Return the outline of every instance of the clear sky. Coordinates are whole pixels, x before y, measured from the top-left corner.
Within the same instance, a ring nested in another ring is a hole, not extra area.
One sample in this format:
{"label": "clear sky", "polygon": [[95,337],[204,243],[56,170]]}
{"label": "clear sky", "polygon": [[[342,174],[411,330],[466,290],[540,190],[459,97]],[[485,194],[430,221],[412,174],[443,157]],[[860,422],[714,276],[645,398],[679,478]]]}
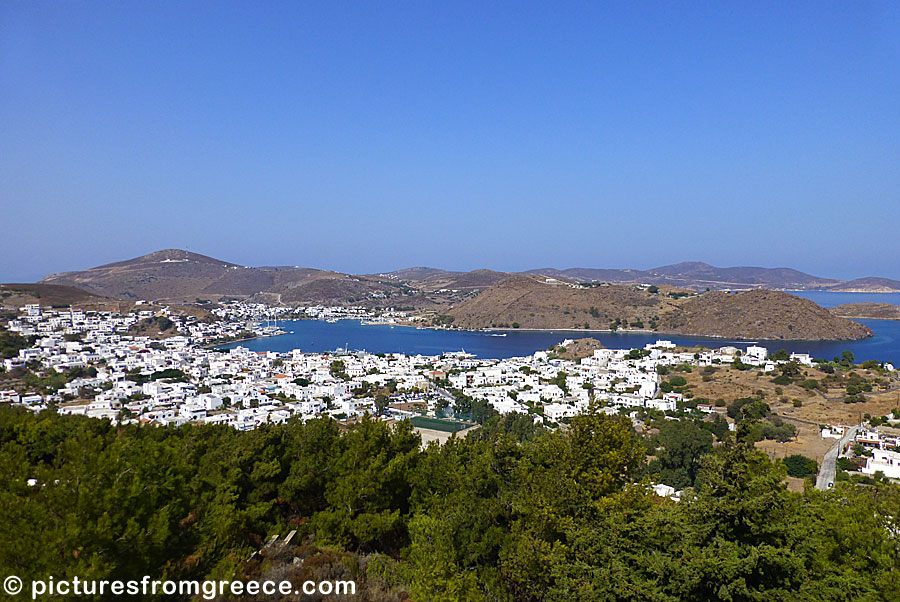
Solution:
{"label": "clear sky", "polygon": [[174,246],[248,265],[299,265],[365,273],[421,265],[449,268],[622,267],[645,268],[692,259],[722,265],[789,266],[826,277],[900,276],[900,4],[893,2],[360,2],[80,2],[4,0],[0,13],[0,281],[32,281],[54,271],[81,269]]}

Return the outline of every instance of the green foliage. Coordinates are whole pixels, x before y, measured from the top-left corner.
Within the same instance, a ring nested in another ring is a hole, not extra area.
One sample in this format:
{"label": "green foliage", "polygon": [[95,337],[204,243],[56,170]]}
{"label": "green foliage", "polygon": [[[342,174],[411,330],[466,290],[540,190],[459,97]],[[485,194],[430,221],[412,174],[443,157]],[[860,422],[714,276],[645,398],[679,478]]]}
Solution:
{"label": "green foliage", "polygon": [[689,421],[663,424],[657,439],[659,466],[694,483],[679,503],[660,502],[639,479],[645,453],[628,419],[595,414],[575,417],[564,431],[537,427],[530,416],[487,416],[483,427],[466,437],[424,447],[407,420],[393,427],[368,417],[344,432],[330,418],[263,426],[247,433],[214,424],[171,429],[133,425],[115,428],[105,421],[0,407],[0,567],[26,580],[60,574],[88,579],[138,579],[144,575],[170,579],[232,578],[258,563],[241,564],[273,534],[299,529],[296,541],[330,546],[332,555],[353,549],[369,560],[365,573],[408,591],[410,600],[482,601],[683,600],[892,600],[900,587],[900,554],[895,535],[900,529],[900,488],[870,478],[865,488],[840,481],[834,491],[790,493],[782,483],[790,462],[771,462],[746,441],[728,437],[714,449],[706,426]]}
{"label": "green foliage", "polygon": [[770,411],[768,404],[757,398],[749,397],[737,399],[727,406],[727,415],[738,423],[745,418],[756,419],[761,419],[768,415]]}
{"label": "green foliage", "polygon": [[777,385],[789,385],[793,383],[793,379],[789,376],[785,374],[782,374],[777,377],[771,380],[771,382]]}
{"label": "green foliage", "polygon": [[651,473],[658,472],[659,481],[678,489],[693,486],[699,471],[701,457],[713,450],[713,436],[710,431],[690,421],[664,421],[654,441],[657,447],[657,459],[649,465],[648,469]]}
{"label": "green foliage", "polygon": [[474,399],[461,393],[455,393],[453,408],[454,417],[461,420],[473,421],[480,424],[497,413],[489,403],[482,399]]}
{"label": "green foliage", "polygon": [[346,369],[345,363],[341,360],[333,360],[330,365],[329,371],[332,376],[339,379],[346,381],[350,380],[350,378],[345,371]]}
{"label": "green foliage", "polygon": [[819,387],[819,382],[814,379],[805,379],[799,384],[804,388],[809,390],[818,389]]}
{"label": "green foliage", "polygon": [[674,387],[684,387],[687,383],[686,379],[683,376],[677,375],[669,379],[669,384]]}
{"label": "green foliage", "polygon": [[559,371],[554,379],[550,381],[557,386],[566,394],[568,394],[568,387],[566,381],[567,377],[567,373],[563,371]]}
{"label": "green foliage", "polygon": [[11,332],[0,324],[0,357],[5,359],[17,357],[20,350],[30,347],[32,341],[15,333]]}
{"label": "green foliage", "polygon": [[783,461],[788,474],[793,477],[804,478],[815,476],[818,470],[818,465],[816,461],[799,454],[795,454],[785,458]]}
{"label": "green foliage", "polygon": [[783,363],[780,367],[782,375],[788,377],[792,377],[800,375],[802,371],[799,363],[793,360]]}
{"label": "green foliage", "polygon": [[448,326],[452,324],[455,318],[452,316],[444,314],[436,316],[432,319],[432,324],[436,326]]}

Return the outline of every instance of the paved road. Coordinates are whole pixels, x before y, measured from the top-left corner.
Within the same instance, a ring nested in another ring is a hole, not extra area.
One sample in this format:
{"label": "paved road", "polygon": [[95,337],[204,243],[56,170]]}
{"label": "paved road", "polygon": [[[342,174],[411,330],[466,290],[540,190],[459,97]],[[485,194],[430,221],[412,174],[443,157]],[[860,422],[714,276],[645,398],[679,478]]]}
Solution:
{"label": "paved road", "polygon": [[859,427],[849,427],[845,433],[844,437],[834,444],[826,453],[823,459],[822,465],[817,476],[816,487],[819,490],[825,490],[834,484],[836,472],[836,462],[840,451],[852,440],[856,433]]}

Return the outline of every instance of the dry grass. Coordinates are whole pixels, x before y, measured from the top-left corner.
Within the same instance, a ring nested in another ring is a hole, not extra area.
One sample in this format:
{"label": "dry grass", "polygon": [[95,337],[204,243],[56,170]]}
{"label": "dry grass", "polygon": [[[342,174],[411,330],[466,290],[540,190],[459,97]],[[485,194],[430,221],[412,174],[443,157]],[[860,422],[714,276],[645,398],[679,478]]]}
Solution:
{"label": "dry grass", "polygon": [[[846,404],[842,400],[845,393],[844,388],[831,388],[824,391],[808,390],[796,384],[778,386],[771,381],[777,375],[771,373],[760,376],[756,370],[740,371],[730,367],[718,367],[715,373],[703,375],[702,369],[696,369],[691,373],[683,374],[696,397],[703,397],[712,400],[723,399],[727,404],[738,398],[757,396],[762,392],[762,397],[770,406],[774,414],[787,419],[798,428],[797,438],[783,443],[769,440],[760,442],[756,446],[773,458],[782,458],[795,454],[802,454],[819,462],[835,440],[822,438],[819,425],[835,424],[842,425],[854,425],[863,421],[864,415],[881,416],[889,414],[895,408],[900,407],[900,380],[895,376],[890,378],[889,386],[892,390],[867,393],[865,403]],[[852,371],[868,381],[886,377],[873,371],[857,368]],[[804,377],[821,381],[827,375],[819,370],[807,367]],[[792,402],[798,398],[803,405],[796,408]],[[791,485],[802,489],[802,479],[799,484]]]}

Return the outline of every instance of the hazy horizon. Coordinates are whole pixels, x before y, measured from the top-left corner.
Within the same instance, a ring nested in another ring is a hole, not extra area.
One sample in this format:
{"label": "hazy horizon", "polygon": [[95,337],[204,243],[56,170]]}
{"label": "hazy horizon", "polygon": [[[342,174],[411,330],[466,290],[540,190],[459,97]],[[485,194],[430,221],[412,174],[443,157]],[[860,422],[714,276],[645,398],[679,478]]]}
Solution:
{"label": "hazy horizon", "polygon": [[165,1],[148,5],[36,2],[0,4],[0,205],[4,227],[0,243],[0,281],[33,281],[54,272],[84,269],[166,248],[182,248],[245,265],[299,265],[365,274],[424,264],[455,270],[482,268],[513,271],[553,266],[646,268],[696,259],[720,266],[788,267],[825,278],[900,277],[900,4],[815,2],[677,6],[659,2],[409,5],[257,4]]}

